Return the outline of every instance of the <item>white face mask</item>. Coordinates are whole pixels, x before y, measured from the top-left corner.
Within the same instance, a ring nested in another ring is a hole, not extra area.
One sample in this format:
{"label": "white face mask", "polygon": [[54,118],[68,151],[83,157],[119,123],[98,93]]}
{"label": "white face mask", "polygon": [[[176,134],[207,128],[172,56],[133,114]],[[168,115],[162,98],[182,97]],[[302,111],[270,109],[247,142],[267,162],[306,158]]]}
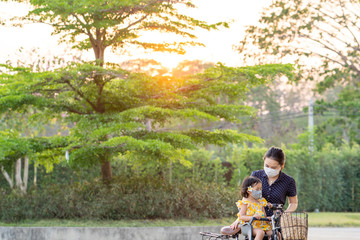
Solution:
{"label": "white face mask", "polygon": [[262,198],[262,190],[252,190],[252,196],[257,200],[261,198]]}
{"label": "white face mask", "polygon": [[274,177],[278,175],[279,175],[280,171],[280,169],[274,169],[266,167],[264,167],[264,170],[268,177]]}
{"label": "white face mask", "polygon": [[252,196],[257,200],[261,198],[262,198],[262,190],[254,190],[250,185],[248,188],[248,191],[252,192]]}

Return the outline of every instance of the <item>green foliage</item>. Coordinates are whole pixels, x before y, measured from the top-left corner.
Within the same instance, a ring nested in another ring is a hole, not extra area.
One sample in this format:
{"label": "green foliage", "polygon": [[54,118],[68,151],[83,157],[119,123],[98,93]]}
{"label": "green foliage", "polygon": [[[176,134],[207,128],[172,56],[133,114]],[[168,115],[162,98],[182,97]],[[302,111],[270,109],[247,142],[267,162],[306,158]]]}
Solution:
{"label": "green foliage", "polygon": [[7,132],[0,132],[0,146],[1,144],[0,153],[0,162],[1,166],[5,166],[6,170],[7,169],[11,166],[12,166],[13,162],[19,158],[23,157],[25,155],[29,152],[29,145],[24,139],[20,138],[18,133],[9,131],[5,131]]}
{"label": "green foliage", "polygon": [[[91,179],[94,173],[84,172],[80,182],[74,178],[74,174],[65,166],[55,166],[56,170],[47,176],[39,176],[42,181],[37,188],[29,189],[28,194],[24,195],[0,189],[0,221],[13,222],[29,219],[99,219],[103,220],[140,219],[172,219],[185,218],[189,219],[235,217],[237,210],[234,203],[241,198],[238,189],[241,180],[252,172],[263,168],[263,155],[267,148],[249,148],[242,146],[230,146],[223,154],[229,157],[225,159],[233,164],[233,178],[228,186],[223,174],[229,169],[221,165],[222,159],[215,152],[204,150],[193,150],[186,158],[192,165],[185,166],[177,161],[170,164],[159,164],[152,162],[141,164],[121,156],[117,157],[114,167],[115,172],[122,173],[107,185],[96,179]],[[350,146],[345,145],[337,149],[329,145],[327,148],[310,155],[307,149],[284,149],[286,154],[286,162],[284,172],[292,176],[296,180],[299,202],[298,210],[312,211],[316,209],[323,211],[340,211],[355,212],[359,211],[360,181],[359,155],[360,149],[358,145]]]}
{"label": "green foliage", "polygon": [[[290,149],[284,148],[286,155],[286,162],[284,172],[292,177],[296,180],[299,203],[298,210],[312,211],[317,208],[323,211],[358,211],[360,188],[359,181],[360,175],[359,160],[359,145],[350,146],[344,145],[340,148],[335,148],[329,144],[328,146],[311,154],[307,147],[299,147]],[[187,179],[191,179],[196,182],[216,182],[228,188],[232,188],[234,192],[237,192],[242,180],[253,171],[263,169],[263,157],[268,148],[250,148],[243,146],[232,145],[215,152],[207,150],[193,150],[187,158],[191,165],[186,167],[180,164],[175,162],[170,165],[155,166],[153,165],[146,167],[143,165],[127,165],[130,163],[125,161],[116,169],[121,169],[123,175],[127,175],[132,176],[137,175],[142,176],[150,173],[153,176],[160,176],[167,181],[179,184]],[[229,170],[231,171],[231,178],[229,182],[226,179],[226,175]],[[155,169],[154,173],[144,169]],[[232,163],[228,165],[219,164],[225,162]]]}
{"label": "green foliage", "polygon": [[129,219],[149,219],[160,218],[169,219],[186,218],[190,219],[211,218],[219,218],[219,216],[231,216],[235,215],[236,208],[233,202],[237,198],[233,191],[223,188],[219,185],[212,183],[183,181],[182,184],[171,185],[156,178],[145,178],[128,177],[114,179],[111,185],[106,187],[101,182],[95,181],[72,185],[51,185],[41,189],[33,189],[25,196],[12,193],[0,199],[0,220],[8,222],[14,222],[26,219],[46,219],[50,218],[67,219],[110,219],[114,220]]}
{"label": "green foliage", "polygon": [[204,149],[199,149],[191,152],[187,158],[187,159],[191,164],[191,168],[186,169],[178,165],[174,166],[173,174],[176,182],[186,181],[186,179],[190,179],[195,182],[202,182],[224,184],[224,176],[226,169],[222,168],[222,163],[219,157],[218,157],[212,152],[207,151]]}
{"label": "green foliage", "polygon": [[[292,65],[269,65],[239,68],[232,68],[221,65],[207,69],[204,73],[181,79],[166,77],[151,77],[144,74],[132,73],[123,70],[112,64],[107,64],[104,68],[94,63],[83,64],[73,64],[55,71],[51,71],[34,73],[25,68],[15,68],[3,65],[4,70],[0,77],[0,92],[1,112],[17,111],[26,109],[30,106],[34,109],[40,109],[38,116],[42,115],[49,120],[55,118],[67,125],[72,125],[68,137],[48,139],[43,143],[44,139],[32,140],[40,143],[36,146],[44,146],[43,151],[53,148],[53,157],[64,155],[65,151],[70,151],[70,164],[75,167],[90,167],[110,160],[118,154],[129,154],[140,161],[151,161],[166,162],[178,160],[185,163],[186,150],[201,144],[213,144],[224,145],[228,143],[261,142],[259,138],[227,129],[214,131],[202,129],[194,129],[179,131],[175,129],[167,129],[168,124],[177,119],[188,119],[192,121],[220,121],[239,122],[238,117],[246,115],[252,115],[255,110],[245,106],[217,104],[217,97],[221,95],[231,98],[244,98],[247,91],[252,87],[270,81],[279,74],[284,74],[292,78]],[[40,152],[41,148],[35,152]]]}
{"label": "green foliage", "polygon": [[251,175],[250,168],[249,168],[245,166],[246,160],[247,158],[242,157],[243,148],[235,144],[231,146],[231,151],[228,151],[226,158],[226,162],[232,163],[231,164],[231,168],[232,174],[231,179],[229,183],[230,186],[239,187],[245,177]]}
{"label": "green foliage", "polygon": [[[178,7],[194,8],[195,6],[191,0],[187,1],[178,0],[174,1],[160,0],[139,0],[123,1],[111,0],[106,2],[95,0],[89,0],[85,1],[81,0],[31,0],[29,1],[33,8],[26,16],[19,19],[28,22],[41,22],[51,25],[54,29],[54,34],[60,34],[62,41],[72,44],[74,48],[82,50],[87,49],[93,49],[97,60],[104,61],[104,51],[107,47],[111,47],[114,51],[119,50],[123,51],[131,45],[139,46],[145,49],[151,49],[157,51],[165,51],[183,54],[185,51],[184,46],[191,45],[203,45],[192,40],[197,37],[191,31],[197,28],[208,30],[217,29],[220,27],[228,27],[228,24],[222,22],[211,24],[205,22],[180,13]],[[179,42],[141,42],[140,37],[145,31],[155,31],[175,34],[182,38]],[[14,24],[19,24],[17,20]]]}
{"label": "green foliage", "polygon": [[345,142],[351,145],[351,144],[355,143],[360,144],[360,136],[359,132],[360,126],[360,118],[359,120],[360,112],[360,101],[359,88],[354,86],[349,86],[342,89],[342,91],[338,94],[338,98],[334,101],[330,102],[322,100],[316,102],[315,112],[320,115],[329,116],[334,116],[316,128],[316,132],[319,137],[319,141],[324,145],[328,143],[338,146]]}
{"label": "green foliage", "polygon": [[66,141],[64,137],[58,137],[56,136],[51,138],[43,137],[30,138],[26,137],[21,137],[17,132],[11,131],[0,131],[0,145],[2,146],[0,150],[0,166],[6,168],[4,169],[9,170],[19,158],[30,157],[31,161],[44,166],[50,171],[55,163],[59,163],[62,159],[59,159],[59,154],[62,154],[61,149],[66,145]]}

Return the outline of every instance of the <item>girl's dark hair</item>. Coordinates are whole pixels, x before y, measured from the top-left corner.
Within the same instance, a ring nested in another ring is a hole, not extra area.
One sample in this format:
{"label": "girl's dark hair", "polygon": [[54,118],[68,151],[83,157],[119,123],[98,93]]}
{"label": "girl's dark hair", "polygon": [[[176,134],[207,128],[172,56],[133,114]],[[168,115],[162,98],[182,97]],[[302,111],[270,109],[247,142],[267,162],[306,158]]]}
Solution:
{"label": "girl's dark hair", "polygon": [[259,183],[261,183],[261,180],[259,178],[252,176],[248,176],[250,177],[246,177],[243,181],[241,187],[241,195],[246,198],[250,195],[248,193],[247,191],[249,186],[253,186],[252,187]]}
{"label": "girl's dark hair", "polygon": [[269,158],[276,161],[282,166],[285,162],[285,154],[281,148],[273,147],[272,147],[268,149],[268,150],[265,154],[263,158],[265,161],[265,158]]}

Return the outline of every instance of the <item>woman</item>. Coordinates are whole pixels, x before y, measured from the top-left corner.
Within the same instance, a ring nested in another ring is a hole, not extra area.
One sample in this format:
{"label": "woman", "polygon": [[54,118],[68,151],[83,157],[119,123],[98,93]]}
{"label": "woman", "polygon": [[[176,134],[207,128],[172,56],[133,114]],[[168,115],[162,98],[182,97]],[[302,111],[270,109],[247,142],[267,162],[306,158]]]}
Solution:
{"label": "woman", "polygon": [[[298,201],[295,180],[290,176],[282,172],[284,168],[285,164],[285,155],[282,149],[274,147],[270,147],[263,157],[264,163],[264,169],[252,172],[251,176],[256,176],[261,180],[262,184],[262,196],[270,203],[281,204],[285,204],[287,198],[289,203],[288,207],[284,212],[294,212],[298,205]],[[273,215],[272,211],[266,208],[266,213],[268,217]]]}
{"label": "woman", "polygon": [[[270,147],[263,157],[264,163],[264,169],[252,172],[251,176],[254,176],[260,179],[262,183],[262,195],[268,203],[285,204],[287,198],[289,203],[288,207],[284,212],[294,212],[298,205],[298,201],[295,180],[290,176],[282,172],[284,168],[285,164],[285,155],[282,149],[274,147]],[[238,231],[239,220],[238,219],[229,227],[225,227],[221,229],[221,233],[228,235],[231,235]],[[273,212],[267,207],[265,207],[266,214],[268,217],[273,215]]]}

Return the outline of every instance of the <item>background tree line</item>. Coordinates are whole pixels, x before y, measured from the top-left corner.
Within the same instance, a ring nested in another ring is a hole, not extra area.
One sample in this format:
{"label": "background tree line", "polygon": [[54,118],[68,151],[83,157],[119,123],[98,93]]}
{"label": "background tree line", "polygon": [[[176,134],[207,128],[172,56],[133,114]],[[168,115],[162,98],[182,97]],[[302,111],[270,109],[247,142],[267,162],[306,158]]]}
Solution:
{"label": "background tree line", "polygon": [[[176,163],[159,165],[151,162],[144,164],[139,164],[120,157],[115,160],[113,167],[115,177],[111,184],[111,188],[103,188],[97,173],[94,169],[78,170],[76,174],[64,163],[54,166],[52,173],[46,173],[44,168],[40,169],[38,185],[35,189],[32,185],[26,195],[20,195],[9,190],[6,181],[1,180],[0,220],[5,221],[18,221],[28,219],[44,219],[49,218],[72,219],[80,218],[89,219],[110,219],[114,220],[125,219],[158,218],[191,218],[189,219],[230,217],[236,215],[236,210],[235,202],[240,198],[239,185],[244,177],[263,167],[262,157],[267,148],[260,147],[250,148],[243,146],[229,145],[220,152],[205,149],[193,150],[187,159],[190,165]],[[305,148],[285,148],[286,158],[286,164],[284,172],[294,177],[296,181],[299,200],[298,210],[311,211],[315,210],[337,212],[337,211],[356,212],[360,210],[360,171],[358,167],[360,148],[357,144],[351,147],[346,144],[337,149],[330,145],[325,148],[312,154]],[[30,177],[34,174],[30,171]]]}

